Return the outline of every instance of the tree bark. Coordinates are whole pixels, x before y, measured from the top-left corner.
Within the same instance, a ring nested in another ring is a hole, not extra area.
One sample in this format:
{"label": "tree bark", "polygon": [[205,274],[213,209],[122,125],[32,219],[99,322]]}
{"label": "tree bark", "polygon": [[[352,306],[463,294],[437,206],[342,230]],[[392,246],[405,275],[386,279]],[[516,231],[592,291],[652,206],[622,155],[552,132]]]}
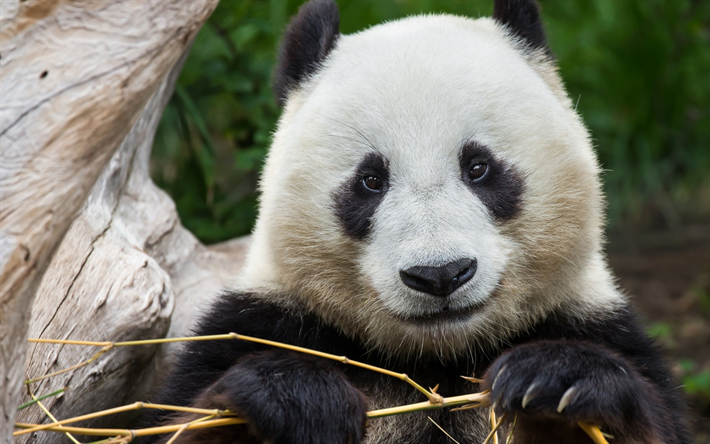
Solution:
{"label": "tree bark", "polygon": [[[39,298],[33,311],[32,331],[35,336],[105,340],[163,333],[168,327],[173,298],[201,276],[217,282],[220,270],[217,258],[180,227],[169,199],[151,184],[148,177],[149,150],[153,135],[178,70],[166,81],[166,76],[214,8],[218,0],[172,1],[115,1],[3,0],[0,6],[0,88],[2,92],[0,131],[0,336],[0,441],[10,442],[13,423],[24,380],[23,367],[32,303],[37,292]],[[71,384],[66,396],[56,399],[68,412],[118,402],[129,385],[138,390],[134,374],[150,358],[150,350],[134,351],[118,350],[101,368],[92,367],[58,383]],[[52,349],[33,347],[29,356],[28,376],[35,376],[85,356],[87,351],[56,346]],[[62,246],[44,280],[45,271],[63,238]],[[85,406],[69,407],[70,393]],[[49,380],[32,388],[39,392],[51,384]],[[75,220],[67,237],[66,232],[82,205],[82,216]]]}

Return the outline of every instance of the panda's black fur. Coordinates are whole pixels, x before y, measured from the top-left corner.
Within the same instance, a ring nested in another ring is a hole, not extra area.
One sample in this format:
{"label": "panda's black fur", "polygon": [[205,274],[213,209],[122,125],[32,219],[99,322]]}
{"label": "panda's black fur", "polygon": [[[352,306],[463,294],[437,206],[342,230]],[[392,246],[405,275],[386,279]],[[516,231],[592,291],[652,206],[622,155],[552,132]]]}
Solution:
{"label": "panda's black fur", "polygon": [[[627,308],[602,321],[592,320],[585,324],[572,323],[564,314],[553,313],[544,322],[514,339],[501,357],[483,353],[479,361],[443,363],[436,359],[399,364],[392,370],[405,373],[424,386],[439,385],[439,393],[463,394],[489,387],[502,365],[511,377],[506,383],[493,389],[493,397],[503,409],[533,415],[530,419],[520,415],[514,436],[522,442],[559,443],[587,442],[575,423],[576,418],[593,419],[617,432],[617,442],[644,442],[691,443],[680,415],[683,409],[672,381],[656,347],[641,328],[634,314]],[[216,428],[208,432],[185,432],[184,442],[233,442],[324,443],[345,442],[348,435],[355,441],[364,434],[364,416],[368,405],[357,390],[376,391],[380,386],[403,392],[413,390],[407,385],[395,386],[387,375],[244,341],[225,340],[189,343],[168,380],[159,402],[174,405],[196,405],[206,408],[236,408],[261,429],[249,428],[259,439],[246,436],[245,426]],[[390,359],[341,334],[312,315],[285,312],[253,295],[226,294],[217,301],[196,331],[195,335],[211,335],[237,331],[241,334],[309,348],[386,368],[393,366]],[[565,386],[587,372],[593,367],[596,375],[586,399],[562,423],[554,414]],[[524,410],[519,406],[532,376],[544,375],[540,397]],[[448,443],[448,438],[437,429],[423,426],[413,432],[419,443]],[[451,418],[458,414],[444,410],[425,413],[446,430],[450,430]],[[474,386],[459,376],[486,373],[487,377],[483,387]],[[460,442],[478,442],[475,438],[458,437]],[[621,429],[631,441],[622,441]]]}
{"label": "panda's black fur", "polygon": [[[232,332],[326,352],[406,374],[425,387],[439,386],[438,392],[448,396],[488,389],[497,413],[508,412],[507,431],[515,420],[514,443],[591,443],[577,423],[582,421],[599,425],[603,431],[614,435],[614,443],[690,443],[678,391],[655,344],[648,338],[629,305],[622,304],[600,316],[584,319],[571,315],[562,305],[501,341],[476,345],[473,359],[423,353],[415,359],[401,359],[353,335],[289,295],[265,298],[259,293],[230,293],[222,295],[198,324],[195,335],[211,335]],[[378,429],[375,436],[367,433],[366,414],[374,400],[420,402],[422,396],[400,380],[367,370],[246,341],[224,340],[187,343],[156,403],[226,409],[239,412],[250,424],[181,433],[177,443],[311,443],[316,444],[372,442],[448,443],[451,439],[427,421],[427,416],[462,443],[480,443],[489,429],[485,416],[471,410],[456,412],[445,409],[409,414],[407,421],[399,423],[395,419]],[[278,101],[285,104],[291,91],[307,78],[316,73],[338,40],[338,13],[334,2],[315,0],[303,6],[285,34],[274,82]],[[469,162],[467,153],[473,152],[507,174],[485,188],[474,189],[495,220],[503,221],[515,218],[523,205],[524,181],[521,174],[476,144],[462,150],[461,164]],[[532,0],[496,0],[494,17],[527,46],[546,51],[546,44],[537,4]],[[359,195],[358,186],[346,181],[334,197],[337,216],[345,233],[359,242],[367,238],[374,213],[382,196]],[[372,170],[387,180],[385,160],[367,156],[353,180]],[[148,421],[153,424],[191,420],[197,417],[158,411]],[[484,383],[475,385],[460,376],[483,375]],[[560,399],[570,401],[559,414]],[[295,301],[287,305],[275,304],[273,300]],[[371,425],[387,419],[371,419]]]}

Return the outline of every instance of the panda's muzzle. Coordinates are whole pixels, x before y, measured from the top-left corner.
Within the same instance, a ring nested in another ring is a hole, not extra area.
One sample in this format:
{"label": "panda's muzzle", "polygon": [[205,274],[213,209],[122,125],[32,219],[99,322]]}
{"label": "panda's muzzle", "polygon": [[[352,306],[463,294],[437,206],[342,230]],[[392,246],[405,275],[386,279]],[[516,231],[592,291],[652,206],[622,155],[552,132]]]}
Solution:
{"label": "panda's muzzle", "polygon": [[415,290],[436,296],[446,297],[462,286],[471,279],[475,275],[477,268],[477,263],[476,259],[459,259],[459,260],[435,267],[423,266],[417,266],[404,270],[400,270],[400,276],[403,283],[409,287]]}

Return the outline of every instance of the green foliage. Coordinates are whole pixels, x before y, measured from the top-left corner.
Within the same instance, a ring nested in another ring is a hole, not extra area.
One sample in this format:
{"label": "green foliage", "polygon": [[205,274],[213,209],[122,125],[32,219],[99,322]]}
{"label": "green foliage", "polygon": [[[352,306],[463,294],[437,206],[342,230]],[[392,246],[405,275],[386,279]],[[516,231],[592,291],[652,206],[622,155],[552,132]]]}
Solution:
{"label": "green foliage", "polygon": [[[699,404],[710,406],[710,370],[706,369],[700,369],[697,363],[691,359],[679,359],[678,364],[681,378],[685,392],[689,395],[693,396]],[[666,348],[671,349],[676,348],[677,343],[674,338],[673,329],[670,324],[662,322],[655,322],[646,329],[648,335]]]}
{"label": "green foliage", "polygon": [[697,299],[702,314],[710,315],[710,273],[706,272],[700,276],[697,283],[690,290],[691,294]]}
{"label": "green foliage", "polygon": [[710,45],[707,25],[710,19],[710,3],[687,0],[660,0],[572,2],[562,0],[544,2],[552,49],[556,54],[571,97],[579,101],[579,110],[596,140],[600,160],[607,172],[604,178],[609,200],[609,215],[613,225],[623,220],[649,218],[648,209],[655,210],[667,225],[676,226],[682,222],[684,214],[697,208],[697,191],[710,185],[710,81]]}
{"label": "green foliage", "polygon": [[679,364],[683,373],[682,381],[686,392],[691,395],[694,395],[706,404],[710,406],[710,370],[699,370],[697,364],[691,360],[681,360]]}
{"label": "green foliage", "polygon": [[664,345],[666,347],[670,349],[674,348],[676,345],[673,339],[672,328],[670,324],[662,322],[656,322],[647,327],[647,333],[649,337],[653,338]]}
{"label": "green foliage", "polygon": [[197,37],[189,58],[179,79],[175,94],[167,108],[157,134],[151,168],[155,182],[173,196],[184,225],[205,242],[210,243],[248,233],[256,216],[256,181],[278,114],[270,88],[270,74],[273,64],[278,31],[286,18],[286,2],[242,1],[227,0],[222,2]]}
{"label": "green foliage", "polygon": [[683,382],[686,392],[690,394],[697,394],[710,399],[710,371],[706,370],[687,375],[683,378]]}
{"label": "green foliage", "polygon": [[[694,214],[705,214],[710,208],[710,85],[706,78],[710,70],[710,46],[709,42],[710,2],[687,0],[600,0],[593,2],[558,0],[541,0],[550,43],[572,98],[592,131],[604,169],[611,225],[618,227],[658,218],[666,225],[675,226]],[[223,0],[197,37],[179,82],[176,93],[165,112],[156,140],[151,168],[155,181],[175,199],[183,224],[207,244],[250,232],[256,213],[256,182],[279,112],[270,89],[270,74],[274,63],[278,37],[289,17],[297,11],[300,0]],[[475,17],[490,15],[493,0],[392,0],[339,0],[342,32],[351,33],[381,22],[420,12],[445,12]]]}

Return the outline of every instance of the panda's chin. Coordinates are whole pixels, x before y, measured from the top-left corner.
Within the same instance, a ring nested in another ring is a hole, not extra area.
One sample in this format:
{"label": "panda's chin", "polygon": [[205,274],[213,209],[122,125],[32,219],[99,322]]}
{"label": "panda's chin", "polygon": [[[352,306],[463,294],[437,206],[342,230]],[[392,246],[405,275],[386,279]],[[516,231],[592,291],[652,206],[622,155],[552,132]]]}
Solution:
{"label": "panda's chin", "polygon": [[447,305],[434,312],[424,314],[408,315],[399,313],[397,314],[391,314],[398,319],[405,322],[420,325],[464,322],[469,319],[486,304],[482,301],[463,307],[452,308]]}

